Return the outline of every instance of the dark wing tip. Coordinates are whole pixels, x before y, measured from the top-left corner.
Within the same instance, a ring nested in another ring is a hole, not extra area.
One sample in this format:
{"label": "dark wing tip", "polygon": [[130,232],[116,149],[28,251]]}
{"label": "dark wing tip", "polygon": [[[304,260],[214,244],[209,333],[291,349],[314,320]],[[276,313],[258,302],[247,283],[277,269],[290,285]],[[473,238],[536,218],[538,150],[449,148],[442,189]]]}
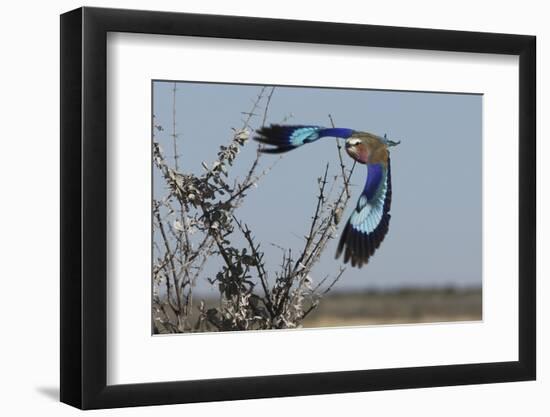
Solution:
{"label": "dark wing tip", "polygon": [[276,154],[285,153],[292,150],[296,148],[295,146],[284,146],[279,147],[261,147],[259,150],[260,153],[271,154]]}
{"label": "dark wing tip", "polygon": [[253,139],[258,142],[269,145],[273,147],[263,147],[258,150],[262,153],[273,154],[285,153],[295,148],[296,146],[290,144],[286,132],[287,127],[282,125],[272,124],[269,126],[263,126],[259,129],[256,130],[257,135]]}
{"label": "dark wing tip", "polygon": [[340,238],[336,252],[335,258],[337,259],[344,253],[343,264],[350,262],[352,267],[360,268],[368,263],[370,259],[374,254],[384,239],[389,229],[389,214],[384,214],[383,219],[373,232],[369,233],[364,233],[354,228],[352,224],[348,221]]}

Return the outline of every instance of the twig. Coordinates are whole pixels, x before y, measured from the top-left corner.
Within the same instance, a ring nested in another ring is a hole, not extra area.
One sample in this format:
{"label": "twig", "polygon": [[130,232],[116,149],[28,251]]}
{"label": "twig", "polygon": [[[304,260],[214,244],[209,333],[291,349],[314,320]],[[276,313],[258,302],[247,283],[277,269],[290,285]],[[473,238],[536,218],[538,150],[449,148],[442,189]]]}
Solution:
{"label": "twig", "polygon": [[[328,287],[321,293],[319,298],[320,298],[328,293],[333,287],[343,274],[345,270],[345,268],[341,268],[338,274],[337,275]],[[311,306],[304,312],[302,316],[302,320],[306,318],[310,313],[312,311],[317,307],[317,305],[314,301]]]}
{"label": "twig", "polygon": [[[346,179],[345,165],[344,164],[342,156],[342,147],[340,142],[340,138],[337,137],[336,140],[337,151],[339,159],[342,176],[344,182],[344,186],[346,193],[348,199],[350,197],[349,184],[349,179]],[[331,114],[328,115],[332,127],[335,128],[335,124],[334,122]]]}
{"label": "twig", "polygon": [[265,298],[265,302],[266,306],[272,317],[275,315],[270,293],[268,286],[267,274],[264,267],[260,253],[258,252],[258,248],[255,246],[252,238],[250,229],[245,225],[243,226],[241,222],[233,215],[233,218],[239,229],[242,233],[245,238],[252,253],[252,255],[255,259],[255,266],[264,292]]}
{"label": "twig", "polygon": [[327,183],[327,179],[329,164],[327,163],[325,170],[324,175],[320,183],[320,187],[315,210],[310,227],[309,232],[306,238],[306,242],[300,256],[297,260],[294,268],[294,272],[302,262],[304,258],[309,251],[309,249],[314,239],[315,233],[315,229],[319,216],[321,209],[324,203],[324,190]]}
{"label": "twig", "polygon": [[262,126],[265,126],[266,118],[267,120],[268,111],[271,100],[272,97],[276,87],[272,87],[270,92],[267,98],[267,102],[265,108],[262,122]]}
{"label": "twig", "polygon": [[[169,262],[171,269],[172,274],[176,288],[178,287],[177,282],[177,276],[175,271],[175,267],[172,256],[169,255],[173,253],[166,235],[162,221],[161,221],[159,212],[157,206],[157,209],[153,211],[155,216],[157,220],[158,227],[161,233],[162,238],[165,245],[166,253],[170,257]],[[168,276],[166,280],[167,289],[167,293],[168,301],[171,302],[170,293],[171,295],[171,287]],[[176,297],[178,304],[178,309],[181,308],[181,298],[178,290],[176,290]]]}

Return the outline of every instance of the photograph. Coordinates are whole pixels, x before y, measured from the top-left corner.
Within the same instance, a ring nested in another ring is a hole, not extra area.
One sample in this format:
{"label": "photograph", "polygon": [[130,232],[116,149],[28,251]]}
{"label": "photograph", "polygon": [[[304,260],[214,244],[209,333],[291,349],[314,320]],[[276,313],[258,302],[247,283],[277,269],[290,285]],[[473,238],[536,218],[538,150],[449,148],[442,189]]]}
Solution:
{"label": "photograph", "polygon": [[289,329],[482,321],[482,95],[468,92],[438,92],[240,84],[170,80],[152,80],[152,202],[151,206],[152,248],[152,334],[164,334]]}
{"label": "photograph", "polygon": [[[58,60],[51,72],[58,82],[39,85],[59,88],[58,94],[37,94],[37,100],[59,97],[61,106],[38,105],[36,114],[60,133],[60,146],[51,146],[38,134],[41,150],[26,170],[35,176],[58,164],[59,195],[51,205],[60,230],[38,235],[60,239],[58,257],[38,250],[38,282],[43,283],[44,255],[59,269],[59,284],[22,292],[26,296],[50,300],[37,331],[25,332],[37,340],[51,340],[50,346],[26,375],[18,366],[10,373],[34,384],[37,407],[44,408],[46,397],[80,410],[128,407],[146,414],[156,405],[175,410],[212,408],[212,415],[249,407],[253,414],[266,414],[265,404],[287,404],[267,410],[273,415],[296,410],[331,415],[359,400],[356,408],[397,416],[416,408],[428,417],[455,403],[457,415],[467,415],[472,404],[491,415],[497,403],[506,416],[517,404],[500,400],[524,395],[519,407],[535,411],[542,403],[537,345],[540,340],[537,299],[539,186],[537,140],[538,65],[542,17],[534,22],[518,8],[493,20],[494,8],[476,9],[483,22],[470,19],[472,10],[458,7],[449,22],[405,12],[407,22],[396,20],[394,6],[385,17],[355,9],[343,15],[296,5],[290,15],[246,8],[246,16],[229,9],[163,10],[77,6],[62,11],[55,41]],[[14,225],[36,225],[32,204],[15,205]],[[21,172],[20,152],[11,152],[12,174]],[[10,406],[18,410],[30,398],[15,395]],[[29,261],[28,242],[13,246]],[[31,234],[15,230],[7,235],[28,240]],[[21,181],[10,181],[36,200]],[[28,51],[44,38],[33,34]],[[456,403],[458,391],[472,398]],[[36,192],[56,196],[46,188],[38,187]],[[17,347],[36,345],[24,339]]]}

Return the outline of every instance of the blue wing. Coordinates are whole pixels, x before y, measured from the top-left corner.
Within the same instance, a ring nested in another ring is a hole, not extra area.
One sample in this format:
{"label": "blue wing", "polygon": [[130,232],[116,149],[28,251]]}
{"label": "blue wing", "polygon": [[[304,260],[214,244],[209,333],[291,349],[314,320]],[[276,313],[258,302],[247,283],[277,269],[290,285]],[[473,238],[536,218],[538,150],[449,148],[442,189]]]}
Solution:
{"label": "blue wing", "polygon": [[344,251],[344,264],[351,260],[352,265],[362,267],[375,252],[388,232],[390,217],[391,195],[392,197],[390,163],[389,158],[386,166],[379,164],[371,164],[367,165],[368,172],[365,186],[355,209],[351,215],[341,236],[336,254],[337,259]]}
{"label": "blue wing", "polygon": [[335,137],[348,138],[353,134],[354,130],[345,128],[326,128],[321,126],[307,125],[275,125],[273,124],[268,127],[263,127],[257,131],[258,135],[254,139],[262,143],[273,146],[274,147],[262,148],[261,151],[265,153],[281,153],[289,151],[303,145],[317,140],[323,137],[331,136]]}

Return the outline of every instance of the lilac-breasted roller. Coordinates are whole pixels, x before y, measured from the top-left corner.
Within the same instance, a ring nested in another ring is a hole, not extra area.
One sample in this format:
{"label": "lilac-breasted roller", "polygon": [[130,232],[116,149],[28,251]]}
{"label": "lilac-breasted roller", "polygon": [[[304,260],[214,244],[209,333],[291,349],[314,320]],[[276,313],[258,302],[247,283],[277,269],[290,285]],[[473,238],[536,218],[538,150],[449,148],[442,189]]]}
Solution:
{"label": "lilac-breasted roller", "polygon": [[336,253],[336,259],[344,252],[344,263],[351,261],[352,266],[362,267],[374,253],[388,232],[390,217],[390,208],[392,195],[389,147],[400,143],[367,132],[357,131],[347,128],[327,128],[319,126],[299,125],[272,125],[257,130],[258,136],[254,139],[271,147],[262,147],[261,152],[266,153],[283,153],[324,137],[346,138],[345,147],[348,155],[360,164],[367,165],[367,175],[366,182],[355,208],[347,222],[339,241]]}

